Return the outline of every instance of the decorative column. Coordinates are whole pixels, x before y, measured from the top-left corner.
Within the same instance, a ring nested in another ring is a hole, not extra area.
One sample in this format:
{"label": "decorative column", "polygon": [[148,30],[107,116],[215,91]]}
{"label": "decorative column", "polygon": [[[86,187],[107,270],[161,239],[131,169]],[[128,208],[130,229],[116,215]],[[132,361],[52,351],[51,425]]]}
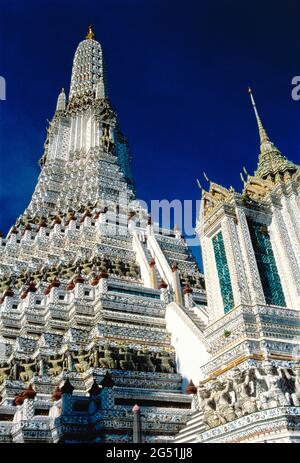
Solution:
{"label": "decorative column", "polygon": [[166,305],[169,301],[168,285],[167,285],[163,279],[161,279],[161,281],[158,287],[158,289],[160,289],[161,294],[160,299],[166,303]]}
{"label": "decorative column", "polygon": [[184,303],[185,307],[190,308],[191,308],[195,305],[194,304],[192,296],[192,292],[193,292],[189,284],[187,284],[184,288],[183,292],[184,294]]}
{"label": "decorative column", "polygon": [[107,281],[108,279],[108,275],[105,271],[101,271],[99,275],[99,283],[98,288],[100,293],[104,293],[108,291],[108,285]]}
{"label": "decorative column", "polygon": [[68,226],[67,234],[71,233],[75,233],[76,231],[76,218],[75,214],[72,214],[69,219]]}
{"label": "decorative column", "polygon": [[186,394],[192,395],[192,410],[196,411],[198,408],[198,407],[197,388],[193,382],[191,378],[186,388],[185,393],[186,391]]}
{"label": "decorative column", "polygon": [[152,235],[153,233],[153,226],[151,217],[149,214],[148,218],[146,230],[146,234],[148,235]]}
{"label": "decorative column", "polygon": [[179,272],[177,263],[174,263],[172,267],[173,277],[173,286],[175,297],[175,302],[180,305],[184,304],[183,303],[183,301],[181,287]]}
{"label": "decorative column", "polygon": [[206,292],[208,307],[209,321],[210,323],[223,316],[224,314],[224,310],[222,297],[220,289],[220,285],[218,277],[215,257],[211,237],[205,236],[201,239],[202,254],[204,270]]}
{"label": "decorative column", "polygon": [[246,275],[252,304],[265,304],[265,298],[257,265],[256,259],[254,253],[250,235],[246,217],[245,213],[242,208],[237,207],[236,210],[238,224],[237,225],[238,237],[245,267],[245,271]]}
{"label": "decorative column", "polygon": [[49,418],[54,421],[57,418],[61,415],[62,411],[62,403],[61,399],[62,395],[61,389],[57,386],[55,390],[52,395],[52,403],[49,412]]}
{"label": "decorative column", "polygon": [[89,228],[91,227],[92,213],[91,215],[90,211],[86,211],[82,218],[80,222],[83,223],[83,226]]}
{"label": "decorative column", "polygon": [[75,295],[74,293],[75,298],[79,299],[83,297],[83,286],[85,282],[85,280],[82,276],[79,269],[77,270],[77,274],[73,280],[73,282],[75,285]]}
{"label": "decorative column", "polygon": [[31,226],[28,224],[27,224],[24,229],[24,233],[22,238],[22,242],[31,243]]}
{"label": "decorative column", "polygon": [[281,199],[282,205],[282,215],[288,231],[290,239],[299,267],[300,267],[300,225],[299,220],[300,212],[299,207],[296,206],[297,202],[300,202],[300,199],[297,201],[294,195],[289,196],[283,192]]}
{"label": "decorative column", "polygon": [[155,264],[155,259],[151,259],[150,264],[149,262],[150,272],[150,283],[152,288],[157,289],[157,280],[155,272],[155,268],[156,262]]}
{"label": "decorative column", "polygon": [[40,224],[38,229],[38,233],[37,235],[38,239],[42,241],[46,240],[46,226],[47,226],[46,222],[42,220]]}
{"label": "decorative column", "polygon": [[140,408],[136,403],[132,409],[133,415],[133,443],[142,443],[142,434],[141,419]]}
{"label": "decorative column", "polygon": [[[270,236],[272,244],[274,248],[274,254],[277,261],[278,270],[281,277],[285,292],[288,297],[288,307],[296,309],[300,309],[300,270],[291,241],[290,240],[287,228],[280,209],[275,205],[273,204],[272,210],[273,212],[273,219],[270,228]],[[287,277],[283,279],[283,274]]]}
{"label": "decorative column", "polygon": [[10,233],[8,240],[9,244],[13,244],[12,245],[16,244],[18,232],[17,228],[13,227],[13,228]]}
{"label": "decorative column", "polygon": [[222,228],[223,238],[229,269],[234,301],[234,305],[237,306],[241,304],[250,304],[251,302],[242,256],[239,239],[237,232],[237,225],[236,220],[234,217],[226,215],[221,224]]}

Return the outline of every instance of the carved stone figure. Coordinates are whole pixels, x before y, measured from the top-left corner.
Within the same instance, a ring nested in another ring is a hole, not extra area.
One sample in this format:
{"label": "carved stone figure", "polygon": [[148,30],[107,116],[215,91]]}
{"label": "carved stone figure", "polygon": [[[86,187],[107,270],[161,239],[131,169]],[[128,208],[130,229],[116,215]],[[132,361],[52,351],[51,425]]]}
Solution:
{"label": "carved stone figure", "polygon": [[113,141],[110,134],[109,126],[105,124],[103,124],[103,133],[101,137],[101,141],[103,145],[107,152],[110,152],[113,146]]}
{"label": "carved stone figure", "polygon": [[94,368],[100,367],[99,366],[99,354],[100,356],[99,347],[95,345],[91,352],[89,359],[89,364]]}
{"label": "carved stone figure", "polygon": [[214,401],[212,400],[210,391],[207,390],[204,385],[199,385],[197,389],[197,395],[199,404],[199,408],[203,414],[203,421],[207,427],[212,428],[220,425],[225,423],[225,420],[220,417],[216,411],[216,407]]}
{"label": "carved stone figure", "polygon": [[265,381],[267,388],[267,390],[260,393],[257,403],[259,408],[262,409],[272,408],[278,406],[286,406],[290,404],[290,402],[285,393],[282,389],[282,380],[284,379],[282,374],[282,370],[274,367],[269,361],[263,362],[263,368],[266,375],[261,375],[257,368],[255,371],[255,375],[258,380]]}
{"label": "carved stone figure", "polygon": [[105,343],[103,348],[103,346],[100,347],[99,366],[102,368],[116,368],[116,361],[113,357],[112,355],[112,351],[108,343]]}
{"label": "carved stone figure", "polygon": [[247,370],[243,372],[238,368],[234,368],[232,372],[232,385],[234,393],[235,398],[233,403],[235,412],[238,418],[240,417],[257,411],[256,399],[251,396],[249,384],[250,382],[250,372],[251,371]]}
{"label": "carved stone figure", "polygon": [[13,359],[10,365],[10,371],[9,378],[13,380],[18,380],[20,376],[20,368],[19,361],[18,361],[15,359]]}
{"label": "carved stone figure", "polygon": [[158,362],[156,367],[157,371],[163,372],[166,373],[174,373],[175,371],[174,363],[173,362],[170,356],[167,352],[160,352],[156,354],[156,359]]}
{"label": "carved stone figure", "polygon": [[216,406],[216,410],[221,420],[224,420],[225,422],[229,422],[233,420],[237,417],[233,406],[231,402],[231,398],[229,392],[232,387],[232,381],[228,379],[225,384],[220,382],[219,380],[214,380],[212,384],[212,398]]}
{"label": "carved stone figure", "polygon": [[1,362],[0,365],[0,384],[1,384],[8,378],[11,367],[10,366],[7,362]]}
{"label": "carved stone figure", "polygon": [[87,371],[90,366],[86,359],[90,357],[90,352],[85,353],[85,352],[81,347],[78,352],[78,355],[76,355],[72,352],[71,354],[73,359],[75,360],[74,363],[75,370],[79,373],[81,373]]}
{"label": "carved stone figure", "polygon": [[294,368],[295,374],[295,376],[291,375],[287,369],[284,369],[284,371],[285,375],[290,382],[292,386],[292,391],[290,395],[291,396],[292,404],[295,406],[300,406],[300,366],[296,365]]}
{"label": "carved stone figure", "polygon": [[74,364],[72,355],[70,351],[66,351],[64,356],[63,369],[65,371],[74,371]]}
{"label": "carved stone figure", "polygon": [[122,276],[124,273],[124,268],[123,270],[124,265],[120,258],[117,257],[113,262],[113,273],[117,275]]}
{"label": "carved stone figure", "polygon": [[135,262],[131,261],[129,263],[129,271],[127,272],[126,273],[127,276],[134,278],[138,278],[140,276],[140,272],[139,267]]}
{"label": "carved stone figure", "polygon": [[137,369],[143,371],[155,371],[155,366],[152,362],[150,357],[150,353],[145,349],[144,349],[137,352]]}
{"label": "carved stone figure", "polygon": [[20,364],[21,368],[23,368],[23,371],[20,372],[20,378],[23,382],[27,382],[31,380],[31,378],[35,375],[37,371],[36,360],[28,359],[29,360],[24,359],[26,360],[22,360]]}
{"label": "carved stone figure", "polygon": [[134,360],[133,362],[134,357],[133,353],[127,348],[120,348],[119,352],[120,358],[120,368],[126,370],[135,370],[135,365]]}
{"label": "carved stone figure", "polygon": [[48,370],[48,374],[51,375],[56,376],[60,374],[63,370],[64,356],[64,354],[60,355],[52,355],[48,360],[48,364],[52,365],[51,366]]}

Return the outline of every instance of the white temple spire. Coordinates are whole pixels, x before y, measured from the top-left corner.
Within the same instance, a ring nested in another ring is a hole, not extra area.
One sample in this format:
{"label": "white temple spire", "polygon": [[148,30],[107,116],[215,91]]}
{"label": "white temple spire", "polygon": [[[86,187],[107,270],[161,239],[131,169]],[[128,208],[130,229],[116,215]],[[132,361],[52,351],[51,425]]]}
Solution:
{"label": "white temple spire", "polygon": [[103,55],[100,43],[94,39],[94,33],[92,28],[90,25],[86,37],[86,39],[80,42],[75,53],[73,64],[70,91],[70,100],[74,97],[80,97],[93,94],[96,90],[96,85],[100,80],[103,88],[104,86]]}
{"label": "white temple spire", "polygon": [[59,95],[57,100],[56,111],[60,111],[65,110],[66,106],[66,96],[64,90],[64,88],[63,87]]}

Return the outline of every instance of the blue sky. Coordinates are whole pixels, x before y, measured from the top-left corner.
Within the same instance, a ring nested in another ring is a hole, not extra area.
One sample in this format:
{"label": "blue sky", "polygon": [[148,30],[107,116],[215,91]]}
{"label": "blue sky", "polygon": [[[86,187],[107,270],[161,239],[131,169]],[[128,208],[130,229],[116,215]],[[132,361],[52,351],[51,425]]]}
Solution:
{"label": "blue sky", "polygon": [[46,133],[47,119],[52,117],[60,87],[69,88],[73,55],[78,44],[84,37],[89,23],[94,25],[95,37],[103,45],[108,68],[110,99],[118,112],[122,128],[129,140],[133,158],[133,168],[138,197],[148,201],[152,199],[200,199],[195,177],[202,178],[203,170],[213,180],[226,186],[241,188],[239,173],[244,165],[250,173],[255,169],[259,147],[256,124],[246,89],[249,84],[254,90],[257,105],[270,138],[289,159],[300,164],[300,101],[291,100],[292,77],[300,74],[300,51],[299,28],[300,5],[298,0],[287,0],[283,2],[253,0],[249,2],[223,0],[215,1],[139,0],[29,1],[2,1],[0,23],[0,75],[5,77],[7,84],[7,100],[0,103],[0,229],[5,233],[29,202],[39,171],[37,161],[41,157]]}

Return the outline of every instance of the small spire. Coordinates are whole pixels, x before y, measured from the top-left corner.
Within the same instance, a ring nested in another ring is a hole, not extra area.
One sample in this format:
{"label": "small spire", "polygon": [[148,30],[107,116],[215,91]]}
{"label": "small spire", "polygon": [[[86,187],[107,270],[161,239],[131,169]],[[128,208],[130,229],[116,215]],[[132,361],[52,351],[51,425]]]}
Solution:
{"label": "small spire", "polygon": [[70,382],[68,378],[67,378],[65,382],[61,388],[60,387],[61,393],[62,394],[72,394],[74,389],[74,388]]}
{"label": "small spire", "polygon": [[95,378],[91,387],[88,392],[90,396],[96,397],[97,396],[101,393],[101,389],[98,385],[96,381],[96,379]]}
{"label": "small spire", "polygon": [[111,377],[108,370],[107,370],[105,375],[101,382],[102,389],[103,388],[111,388],[113,387],[115,383]]}
{"label": "small spire", "polygon": [[245,186],[247,182],[246,182],[242,172],[240,172],[240,177],[244,186]]}
{"label": "small spire", "polygon": [[261,120],[258,113],[255,102],[252,92],[252,90],[249,86],[248,90],[256,118],[258,126],[260,138],[260,143],[262,144],[270,141],[264,128]]}
{"label": "small spire", "polygon": [[283,156],[279,150],[269,138],[263,126],[256,107],[251,88],[248,88],[248,93],[249,91],[251,101],[253,106],[258,126],[260,139],[260,151],[257,169],[253,175],[264,179],[269,178],[276,183],[280,178],[281,179],[285,172],[293,173],[297,170],[298,166],[293,163]]}
{"label": "small spire", "polygon": [[245,167],[243,167],[243,171],[245,174],[245,175],[249,176],[248,172]]}
{"label": "small spire", "polygon": [[202,193],[204,189],[202,186],[198,178],[196,178],[196,181],[199,188]]}
{"label": "small spire", "polygon": [[66,96],[64,90],[64,88],[62,88],[57,100],[56,112],[57,111],[61,111],[65,110],[66,106]]}
{"label": "small spire", "polygon": [[211,181],[208,177],[204,171],[203,174],[203,175],[205,179],[209,184]]}
{"label": "small spire", "polygon": [[186,394],[188,394],[192,395],[197,393],[197,389],[192,380],[192,378],[189,382],[188,386],[186,388]]}
{"label": "small spire", "polygon": [[88,30],[88,32],[86,36],[86,39],[94,39],[94,34],[93,29],[91,25],[89,25]]}

